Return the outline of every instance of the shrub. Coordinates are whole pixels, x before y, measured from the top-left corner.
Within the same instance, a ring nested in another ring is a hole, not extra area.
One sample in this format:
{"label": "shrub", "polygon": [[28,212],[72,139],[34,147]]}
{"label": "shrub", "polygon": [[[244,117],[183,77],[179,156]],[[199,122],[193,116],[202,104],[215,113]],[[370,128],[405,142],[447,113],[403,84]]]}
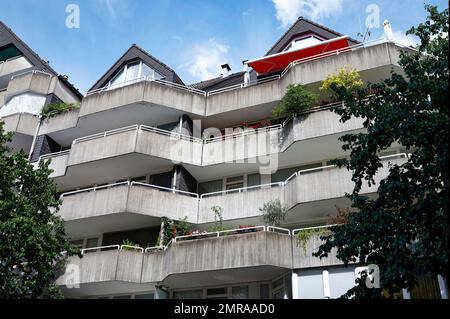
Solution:
{"label": "shrub", "polygon": [[340,88],[355,94],[365,86],[359,74],[356,69],[352,69],[340,68],[337,73],[329,75],[322,83],[320,90],[331,95],[333,99],[336,99],[336,93],[334,92],[334,88]]}
{"label": "shrub", "polygon": [[222,215],[223,211],[223,208],[219,206],[212,206],[211,209],[213,211],[214,215],[214,224],[213,226],[209,228],[209,231],[213,232],[225,230],[223,224],[223,219]]}
{"label": "shrub", "polygon": [[41,112],[41,116],[44,118],[50,118],[57,115],[62,113],[71,111],[79,108],[79,105],[74,103],[70,103],[58,102],[56,103],[52,103],[45,106],[44,107]]}
{"label": "shrub", "polygon": [[132,248],[131,247],[141,247],[139,245],[128,239],[124,239],[122,242],[122,245],[127,246],[132,246],[130,247],[123,247],[122,249],[125,250],[135,250]]}
{"label": "shrub", "polygon": [[292,84],[287,87],[286,93],[280,102],[273,110],[273,117],[278,118],[292,116],[305,111],[313,107],[318,100],[318,96],[314,93],[308,90],[307,88],[300,84],[292,85]]}
{"label": "shrub", "polygon": [[285,220],[287,213],[288,209],[286,205],[282,205],[279,199],[275,199],[277,200],[270,201],[264,204],[263,208],[260,208],[260,212],[261,211],[263,215],[262,216],[264,222],[270,226],[280,226],[283,221]]}

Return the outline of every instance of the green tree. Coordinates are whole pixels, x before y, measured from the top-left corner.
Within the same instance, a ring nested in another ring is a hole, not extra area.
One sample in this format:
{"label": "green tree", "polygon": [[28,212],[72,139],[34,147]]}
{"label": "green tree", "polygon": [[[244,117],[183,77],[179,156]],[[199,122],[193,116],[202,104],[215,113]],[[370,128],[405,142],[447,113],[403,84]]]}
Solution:
{"label": "green tree", "polygon": [[[448,8],[440,12],[434,6],[425,6],[429,14],[426,22],[410,29],[408,33],[420,37],[418,52],[401,54],[400,63],[405,76],[393,73],[391,77],[382,83],[370,85],[377,95],[370,97],[366,88],[358,91],[359,100],[343,86],[331,87],[339,98],[345,102],[343,106],[334,110],[344,122],[354,116],[363,118],[367,133],[349,134],[340,138],[344,143],[343,149],[351,152],[350,160],[336,160],[335,163],[353,171],[354,191],[348,195],[357,211],[349,216],[348,223],[332,228],[332,234],[322,237],[325,241],[314,255],[325,258],[333,247],[337,248],[337,257],[345,263],[356,262],[377,264],[380,269],[380,283],[382,291],[392,296],[403,288],[412,289],[416,283],[417,273],[422,271],[433,276],[441,275],[448,278],[449,200],[449,150],[448,137],[449,133],[448,48]],[[359,194],[363,181],[373,184],[375,172],[382,166],[378,154],[396,142],[400,143],[410,155],[403,165],[391,165],[388,176],[379,184],[377,199],[370,199]],[[366,287],[359,287],[358,293],[350,293],[345,297],[380,296],[376,293],[360,293]],[[365,102],[361,97],[369,97]]]}
{"label": "green tree", "polygon": [[55,214],[59,207],[60,201],[56,199],[56,188],[53,182],[48,178],[51,171],[48,167],[48,162],[40,162],[38,168],[34,169],[27,159],[23,151],[13,153],[7,144],[11,138],[11,134],[6,134],[3,129],[3,123],[0,122],[0,299],[33,298],[45,297],[52,298],[61,297],[59,289],[54,283],[63,268],[64,268],[67,256],[73,255],[78,252],[69,245],[62,219]]}
{"label": "green tree", "polygon": [[318,96],[314,93],[310,91],[304,86],[300,84],[292,85],[292,84],[287,87],[286,93],[280,102],[273,110],[273,114],[274,118],[278,118],[290,116],[294,116],[313,107],[318,100]]}

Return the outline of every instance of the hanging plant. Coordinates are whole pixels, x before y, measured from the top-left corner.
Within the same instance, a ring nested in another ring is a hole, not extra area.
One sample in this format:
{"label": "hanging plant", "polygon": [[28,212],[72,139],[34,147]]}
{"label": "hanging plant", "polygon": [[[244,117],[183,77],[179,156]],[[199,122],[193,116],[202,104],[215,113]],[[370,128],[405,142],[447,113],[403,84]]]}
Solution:
{"label": "hanging plant", "polygon": [[327,235],[331,232],[328,228],[312,228],[310,229],[300,230],[297,234],[297,241],[298,245],[302,248],[303,251],[306,255],[307,249],[307,245],[310,239],[314,237],[319,237]]}

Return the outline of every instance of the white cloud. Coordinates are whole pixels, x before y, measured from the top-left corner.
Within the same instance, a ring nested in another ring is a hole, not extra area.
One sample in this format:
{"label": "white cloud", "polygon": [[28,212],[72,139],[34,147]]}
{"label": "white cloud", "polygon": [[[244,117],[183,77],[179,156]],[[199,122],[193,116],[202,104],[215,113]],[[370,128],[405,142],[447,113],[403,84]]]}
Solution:
{"label": "white cloud", "polygon": [[100,4],[105,5],[109,14],[113,19],[116,18],[116,11],[113,4],[113,0],[99,0]]}
{"label": "white cloud", "polygon": [[286,28],[295,22],[299,16],[304,16],[316,21],[323,18],[327,18],[341,13],[343,0],[272,0],[275,6],[276,12],[276,17],[281,23],[281,27]]}
{"label": "white cloud", "polygon": [[400,31],[393,31],[393,35],[394,41],[406,46],[412,46],[414,47],[418,45],[420,41],[421,40],[417,37],[412,35],[406,35],[404,32]]}
{"label": "white cloud", "polygon": [[193,77],[201,81],[213,78],[218,76],[220,72],[220,65],[230,62],[227,53],[228,55],[229,47],[219,42],[215,38],[211,38],[204,42],[194,45],[191,49],[187,51],[185,63],[181,66]]}

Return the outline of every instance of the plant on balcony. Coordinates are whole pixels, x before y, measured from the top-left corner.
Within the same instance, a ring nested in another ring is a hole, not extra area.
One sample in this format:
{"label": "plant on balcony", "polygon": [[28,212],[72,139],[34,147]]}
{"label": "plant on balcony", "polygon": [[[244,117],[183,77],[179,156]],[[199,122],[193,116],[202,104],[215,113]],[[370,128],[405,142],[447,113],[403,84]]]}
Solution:
{"label": "plant on balcony", "polygon": [[307,249],[307,245],[310,239],[314,237],[318,237],[319,238],[328,234],[329,230],[326,228],[312,228],[310,229],[300,230],[297,234],[297,243],[302,249],[304,254],[305,253],[306,255]]}
{"label": "plant on balcony", "polygon": [[[137,248],[140,247],[140,246],[127,238],[123,240],[121,245],[122,245],[126,246],[121,249],[126,250],[132,250],[130,251],[135,250],[131,247],[135,247]],[[126,247],[129,246],[130,246],[130,247]]]}
{"label": "plant on balcony", "polygon": [[329,75],[322,83],[320,90],[323,92],[331,95],[331,99],[335,102],[339,100],[337,95],[334,90],[334,89],[338,88],[346,91],[352,93],[350,94],[356,95],[365,86],[359,74],[356,69],[348,68],[339,68],[337,73]]}
{"label": "plant on balcony", "polygon": [[79,104],[72,103],[56,102],[57,103],[52,103],[47,105],[42,109],[41,114],[42,118],[50,118],[63,113],[72,111],[73,110],[80,108]]}
{"label": "plant on balcony", "polygon": [[[165,217],[161,217],[162,223],[162,231],[159,235],[163,237],[162,244],[167,245],[172,239],[178,236],[183,236],[189,234],[191,230],[191,226],[187,221],[187,216],[182,219],[178,220],[173,220],[169,218]],[[159,241],[157,245],[160,245]]]}
{"label": "plant on balcony", "polygon": [[287,87],[286,93],[280,102],[273,110],[273,117],[276,119],[294,116],[307,110],[313,107],[318,100],[318,96],[314,93],[309,90],[304,86],[300,84],[292,84]]}
{"label": "plant on balcony", "polygon": [[225,229],[223,225],[223,218],[222,214],[223,212],[223,208],[219,206],[212,206],[211,209],[214,215],[214,223],[207,231],[214,232],[226,230]]}
{"label": "plant on balcony", "polygon": [[2,120],[0,123],[0,299],[62,298],[59,288],[55,285],[55,281],[63,272],[67,261],[67,257],[79,254],[79,249],[70,245],[64,226],[64,221],[57,213],[62,202],[57,199],[57,190],[53,180],[48,177],[52,172],[47,161],[40,161],[35,168],[28,160],[23,151],[13,152],[9,145],[11,141],[11,133],[4,133]]}
{"label": "plant on balcony", "polygon": [[272,226],[280,226],[283,221],[285,220],[287,213],[288,209],[286,205],[282,205],[279,199],[277,199],[268,202],[264,204],[262,208],[260,208],[262,215],[263,220],[267,225]]}

